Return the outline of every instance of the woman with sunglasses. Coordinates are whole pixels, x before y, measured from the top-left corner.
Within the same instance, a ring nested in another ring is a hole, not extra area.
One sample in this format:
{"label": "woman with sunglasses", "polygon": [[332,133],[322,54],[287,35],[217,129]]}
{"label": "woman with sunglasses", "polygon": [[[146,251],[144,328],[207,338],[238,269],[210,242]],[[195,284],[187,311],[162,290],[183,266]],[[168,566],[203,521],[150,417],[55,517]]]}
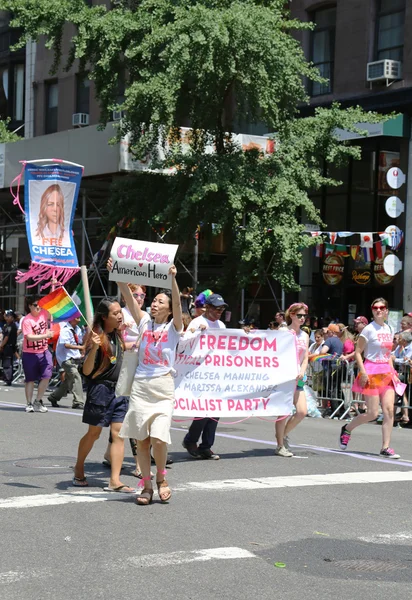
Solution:
{"label": "woman with sunglasses", "polygon": [[[151,320],[148,314],[143,308],[146,295],[146,287],[143,285],[139,285],[129,282],[128,287],[133,297],[142,311],[142,318],[138,327],[130,311],[126,306],[122,307],[123,323],[123,339],[126,351],[136,351],[136,343],[139,343],[142,327]],[[131,438],[129,439],[133,457],[135,461],[135,468],[132,472],[132,475],[140,479],[142,478],[142,475],[137,455],[137,441]],[[104,454],[103,466],[111,467],[110,457],[111,451],[112,436],[110,432],[107,448]],[[123,364],[122,369],[128,366],[128,364]],[[126,353],[123,360],[126,363]]]}
{"label": "woman with sunglasses", "polygon": [[[137,505],[150,505],[153,498],[153,489],[150,470],[151,460],[150,447],[152,447],[157,470],[156,481],[159,499],[162,503],[170,501],[172,493],[165,478],[167,455],[167,445],[171,443],[170,432],[174,403],[174,389],[173,368],[176,350],[183,328],[180,294],[176,279],[177,270],[174,265],[168,270],[172,280],[172,292],[165,290],[158,293],[151,303],[151,323],[146,322],[142,327],[142,338],[139,348],[139,363],[135,373],[129,403],[129,408],[120,433],[121,437],[137,439],[137,451],[142,474],[143,490],[136,500]],[[139,328],[144,314],[126,284],[118,281],[118,286],[136,323]],[[112,270],[112,261],[110,258],[107,265],[108,270]]]}
{"label": "woman with sunglasses", "polygon": [[[48,348],[49,341],[53,336],[53,331],[49,328],[48,321],[50,317],[48,312],[40,307],[37,303],[41,296],[35,295],[25,297],[25,309],[26,315],[22,323],[23,342],[22,363],[25,376],[25,392],[27,404],[26,409],[26,413],[35,412],[47,413],[48,409],[44,406],[42,398],[46,391],[52,372],[52,356]],[[35,381],[38,381],[37,396],[36,400],[32,403]]]}
{"label": "woman with sunglasses", "polygon": [[[363,394],[367,407],[367,412],[356,417],[348,424],[342,427],[339,443],[342,450],[346,450],[353,430],[358,426],[377,419],[379,411],[379,402],[381,405],[383,414],[382,433],[382,448],[379,455],[389,458],[396,459],[401,458],[390,446],[391,433],[393,426],[394,404],[395,396],[394,385],[398,380],[393,364],[393,358],[391,354],[393,338],[393,333],[390,327],[385,322],[388,315],[388,302],[382,298],[377,298],[371,305],[373,317],[372,322],[363,329],[358,339],[355,351],[355,358],[358,366],[359,372],[352,389],[356,392]],[[365,356],[362,361],[362,352]]]}
{"label": "woman with sunglasses", "polygon": [[287,436],[304,418],[307,414],[307,405],[304,387],[306,380],[306,371],[308,363],[309,335],[301,329],[305,322],[308,311],[307,305],[303,303],[295,303],[290,306],[285,315],[286,321],[288,328],[296,337],[298,356],[298,374],[296,387],[294,395],[294,404],[296,411],[294,415],[289,419],[283,419],[276,421],[275,428],[277,443],[275,454],[282,457],[292,457],[293,455],[289,447]]}

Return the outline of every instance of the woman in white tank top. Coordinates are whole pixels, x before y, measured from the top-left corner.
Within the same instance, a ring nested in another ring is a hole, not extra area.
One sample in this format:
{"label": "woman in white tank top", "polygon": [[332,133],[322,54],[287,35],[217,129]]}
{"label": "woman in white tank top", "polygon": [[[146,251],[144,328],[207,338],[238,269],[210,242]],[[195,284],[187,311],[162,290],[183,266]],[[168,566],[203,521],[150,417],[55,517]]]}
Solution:
{"label": "woman in white tank top", "polygon": [[278,446],[275,451],[276,455],[284,457],[292,457],[293,455],[289,447],[287,436],[304,418],[307,414],[307,404],[304,390],[304,386],[306,379],[306,372],[308,361],[309,335],[300,329],[304,323],[308,313],[308,308],[306,304],[302,303],[295,303],[290,306],[285,315],[289,330],[292,334],[296,336],[298,373],[296,388],[294,395],[294,404],[296,411],[294,415],[288,419],[283,419],[276,422],[275,427],[276,438]]}

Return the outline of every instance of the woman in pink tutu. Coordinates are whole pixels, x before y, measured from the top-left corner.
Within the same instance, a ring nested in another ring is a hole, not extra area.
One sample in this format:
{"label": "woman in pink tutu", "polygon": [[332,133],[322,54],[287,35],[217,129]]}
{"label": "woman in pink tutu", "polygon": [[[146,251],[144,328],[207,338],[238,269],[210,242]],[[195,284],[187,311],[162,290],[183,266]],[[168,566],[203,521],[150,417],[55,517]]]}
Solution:
{"label": "woman in pink tutu", "polygon": [[[347,447],[353,430],[360,425],[377,419],[379,412],[379,403],[381,404],[383,416],[382,431],[383,440],[380,455],[388,458],[397,459],[401,457],[390,446],[390,441],[393,423],[395,392],[394,385],[399,382],[393,366],[393,358],[391,354],[393,337],[393,333],[389,325],[385,323],[388,315],[388,302],[382,298],[377,298],[371,305],[373,317],[372,322],[364,328],[360,334],[355,351],[355,359],[359,369],[359,373],[354,383],[352,391],[363,394],[367,407],[367,413],[359,415],[342,428],[340,436],[340,448],[344,451]],[[364,353],[364,360],[361,358]]]}

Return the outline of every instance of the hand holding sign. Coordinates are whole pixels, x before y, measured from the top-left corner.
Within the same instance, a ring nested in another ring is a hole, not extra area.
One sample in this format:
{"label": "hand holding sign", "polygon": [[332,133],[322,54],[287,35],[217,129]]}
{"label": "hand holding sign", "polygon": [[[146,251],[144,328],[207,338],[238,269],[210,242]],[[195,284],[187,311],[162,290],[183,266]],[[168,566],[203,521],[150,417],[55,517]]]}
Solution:
{"label": "hand holding sign", "polygon": [[161,244],[117,237],[114,242],[111,253],[111,270],[108,263],[108,267],[110,274],[109,279],[119,282],[129,283],[133,282],[142,285],[172,289],[172,280],[176,275],[177,271],[173,263],[178,246],[169,244]]}

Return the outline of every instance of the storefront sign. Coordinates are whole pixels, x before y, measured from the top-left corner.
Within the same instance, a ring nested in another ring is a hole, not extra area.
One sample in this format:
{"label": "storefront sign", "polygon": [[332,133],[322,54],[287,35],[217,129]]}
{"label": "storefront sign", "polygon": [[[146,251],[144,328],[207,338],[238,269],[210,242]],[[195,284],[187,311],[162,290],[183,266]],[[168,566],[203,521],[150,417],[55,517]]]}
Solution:
{"label": "storefront sign", "polygon": [[[373,269],[374,269],[374,278],[376,282],[380,285],[387,285],[393,281],[394,277],[386,273],[384,269],[383,264],[384,258],[380,258],[375,261]],[[386,255],[392,254],[388,249]]]}
{"label": "storefront sign", "polygon": [[390,236],[389,244],[390,246],[393,250],[397,250],[400,246],[402,244],[403,238],[403,232],[398,227],[394,225],[389,225],[391,226],[386,227],[385,232],[389,234]]}
{"label": "storefront sign", "polygon": [[384,258],[383,265],[384,270],[387,274],[391,276],[395,276],[402,268],[402,263],[397,256],[393,254],[389,254]]}
{"label": "storefront sign", "polygon": [[397,166],[389,169],[386,175],[386,179],[389,186],[394,189],[399,189],[405,182],[406,180],[404,172]]}
{"label": "storefront sign", "polygon": [[336,285],[340,283],[343,277],[344,269],[344,258],[336,254],[332,253],[327,256],[324,261],[323,268],[323,277],[325,282],[329,285]]}
{"label": "storefront sign", "polygon": [[385,206],[386,212],[390,217],[395,218],[399,217],[404,210],[404,205],[402,201],[396,196],[390,196],[386,201]]}
{"label": "storefront sign", "polygon": [[371,271],[368,269],[353,269],[352,272],[352,280],[356,283],[360,285],[367,285],[371,280]]}

